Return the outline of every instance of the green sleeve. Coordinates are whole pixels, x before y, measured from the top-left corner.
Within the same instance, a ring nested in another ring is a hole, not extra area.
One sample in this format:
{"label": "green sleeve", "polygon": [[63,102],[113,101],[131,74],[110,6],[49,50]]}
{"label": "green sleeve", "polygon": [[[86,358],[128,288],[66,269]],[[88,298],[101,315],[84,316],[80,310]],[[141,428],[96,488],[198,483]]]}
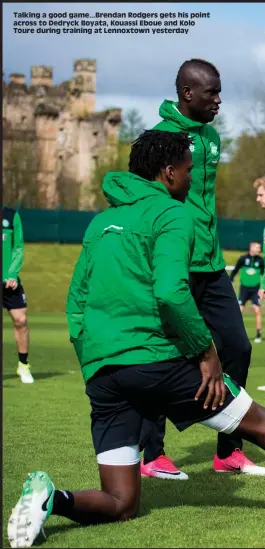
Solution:
{"label": "green sleeve", "polygon": [[24,257],[24,245],[23,232],[21,220],[20,215],[16,212],[14,217],[13,240],[12,254],[11,263],[8,272],[7,278],[12,278],[16,280],[18,279],[18,276],[22,266]]}
{"label": "green sleeve", "polygon": [[178,346],[183,346],[183,354],[187,356],[197,356],[212,344],[212,336],[198,310],[189,288],[189,269],[191,240],[189,224],[185,216],[182,204],[178,203],[164,211],[156,221],[154,226],[156,234],[153,252],[153,274],[154,294],[157,300],[162,321],[165,327],[168,326],[169,337],[175,337],[179,338]]}
{"label": "green sleeve", "polygon": [[265,290],[265,274],[264,274],[261,280],[261,289]]}
{"label": "green sleeve", "polygon": [[81,364],[83,341],[83,330],[84,312],[88,289],[86,247],[84,245],[81,252],[75,267],[69,289],[66,306],[66,312],[69,331],[70,336],[70,340],[73,344],[80,364]]}

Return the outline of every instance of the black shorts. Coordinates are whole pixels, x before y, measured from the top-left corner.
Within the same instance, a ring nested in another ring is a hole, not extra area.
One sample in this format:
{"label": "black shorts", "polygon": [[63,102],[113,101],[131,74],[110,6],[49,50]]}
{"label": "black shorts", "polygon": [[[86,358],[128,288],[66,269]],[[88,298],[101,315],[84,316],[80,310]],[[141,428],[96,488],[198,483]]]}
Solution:
{"label": "black shorts", "polygon": [[197,358],[188,359],[182,358],[169,361],[149,364],[125,366],[111,366],[100,369],[94,377],[89,380],[86,385],[86,393],[90,398],[92,410],[91,417],[91,429],[96,454],[125,446],[139,444],[140,434],[143,419],[147,419],[154,423],[162,413],[181,431],[195,423],[211,418],[227,407],[235,398],[229,390],[224,405],[214,411],[210,408],[205,410],[203,406],[207,392],[197,401],[193,400],[201,384],[202,379]]}
{"label": "black shorts", "polygon": [[15,291],[10,288],[6,289],[5,284],[3,284],[3,308],[4,308],[8,310],[25,308],[27,307],[25,291],[19,279],[18,281],[18,285]]}
{"label": "black shorts", "polygon": [[253,287],[252,288],[241,285],[240,286],[238,300],[239,305],[245,306],[243,305],[245,305],[247,301],[251,301],[253,305],[257,306],[261,306],[261,301],[258,294],[259,288],[259,286]]}

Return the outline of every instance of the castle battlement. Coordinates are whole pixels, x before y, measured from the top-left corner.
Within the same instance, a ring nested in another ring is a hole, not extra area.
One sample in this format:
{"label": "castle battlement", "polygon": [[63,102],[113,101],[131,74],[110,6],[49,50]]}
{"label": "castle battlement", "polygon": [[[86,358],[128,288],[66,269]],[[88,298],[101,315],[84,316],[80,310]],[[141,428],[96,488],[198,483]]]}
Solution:
{"label": "castle battlement", "polygon": [[[31,82],[27,86],[25,75],[18,73],[12,73],[8,83],[3,80],[3,115],[5,167],[8,172],[8,155],[14,143],[20,143],[20,151],[23,142],[34,143],[34,154],[38,159],[38,171],[36,183],[39,187],[44,207],[55,207],[58,203],[59,199],[57,182],[60,178],[60,186],[65,178],[74,182],[82,188],[87,188],[98,159],[111,142],[112,149],[117,142],[119,128],[122,117],[122,111],[118,108],[109,109],[99,112],[95,111],[96,89],[96,61],[89,59],[78,59],[73,62],[73,73],[70,79],[55,85],[53,81],[53,68],[45,65],[36,65],[31,67]],[[93,207],[93,196],[82,198],[82,191],[79,206]]]}
{"label": "castle battlement", "polygon": [[72,101],[72,103],[76,102],[88,111],[93,111],[95,107],[96,81],[96,61],[88,59],[80,59],[74,61],[73,68],[73,74],[70,79],[58,85],[53,85],[53,67],[42,65],[36,65],[31,67],[31,77],[29,86],[26,82],[25,74],[15,73],[10,74],[9,83],[3,82],[3,96],[10,99],[10,95],[14,94],[23,96],[30,95],[33,101],[41,97],[49,97]]}

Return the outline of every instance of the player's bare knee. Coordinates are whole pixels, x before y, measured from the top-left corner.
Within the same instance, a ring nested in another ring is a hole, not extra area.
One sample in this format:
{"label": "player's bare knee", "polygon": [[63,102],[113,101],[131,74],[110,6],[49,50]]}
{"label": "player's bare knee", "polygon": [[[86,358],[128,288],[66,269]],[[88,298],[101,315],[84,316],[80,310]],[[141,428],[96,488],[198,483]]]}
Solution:
{"label": "player's bare knee", "polygon": [[258,433],[264,437],[264,442],[265,440],[265,411],[264,407],[260,406],[261,405],[256,404],[256,417],[254,423],[255,428],[256,428]]}
{"label": "player's bare knee", "polygon": [[243,418],[240,424],[240,429],[250,434],[263,439],[265,442],[265,408],[253,401],[249,409]]}
{"label": "player's bare knee", "polygon": [[113,496],[115,499],[115,506],[116,508],[115,513],[117,521],[125,521],[134,518],[137,514],[139,509],[140,499],[140,491],[136,488],[131,490],[124,490],[117,492]]}
{"label": "player's bare knee", "polygon": [[137,516],[139,509],[139,502],[134,498],[133,500],[120,502],[118,514],[118,520],[121,521],[127,521],[127,520],[135,518]]}
{"label": "player's bare knee", "polygon": [[17,329],[25,329],[27,326],[27,318],[25,312],[14,319],[14,327]]}

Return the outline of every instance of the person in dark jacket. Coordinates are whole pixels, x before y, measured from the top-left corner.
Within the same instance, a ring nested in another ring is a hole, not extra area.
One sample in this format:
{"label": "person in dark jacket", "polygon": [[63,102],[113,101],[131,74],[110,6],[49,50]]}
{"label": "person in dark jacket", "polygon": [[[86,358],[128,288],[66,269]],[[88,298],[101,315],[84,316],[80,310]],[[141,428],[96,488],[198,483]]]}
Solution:
{"label": "person in dark jacket", "polygon": [[261,246],[259,242],[251,242],[249,245],[249,249],[247,254],[240,256],[230,276],[231,283],[239,271],[240,273],[240,285],[238,299],[238,303],[239,303],[242,314],[247,301],[251,301],[254,311],[256,319],[256,336],[254,340],[255,343],[261,343],[262,339],[262,325],[261,304],[261,300],[259,294],[261,279],[264,273],[264,261],[260,254],[261,252]]}
{"label": "person in dark jacket", "polygon": [[12,320],[14,328],[14,334],[17,348],[18,356],[17,374],[23,383],[30,384],[35,381],[31,373],[28,361],[29,339],[29,331],[27,319],[27,305],[25,292],[20,280],[19,275],[23,263],[24,255],[24,247],[23,230],[20,216],[18,212],[11,208],[4,206],[2,210],[2,270],[3,292],[3,306],[8,312]]}

